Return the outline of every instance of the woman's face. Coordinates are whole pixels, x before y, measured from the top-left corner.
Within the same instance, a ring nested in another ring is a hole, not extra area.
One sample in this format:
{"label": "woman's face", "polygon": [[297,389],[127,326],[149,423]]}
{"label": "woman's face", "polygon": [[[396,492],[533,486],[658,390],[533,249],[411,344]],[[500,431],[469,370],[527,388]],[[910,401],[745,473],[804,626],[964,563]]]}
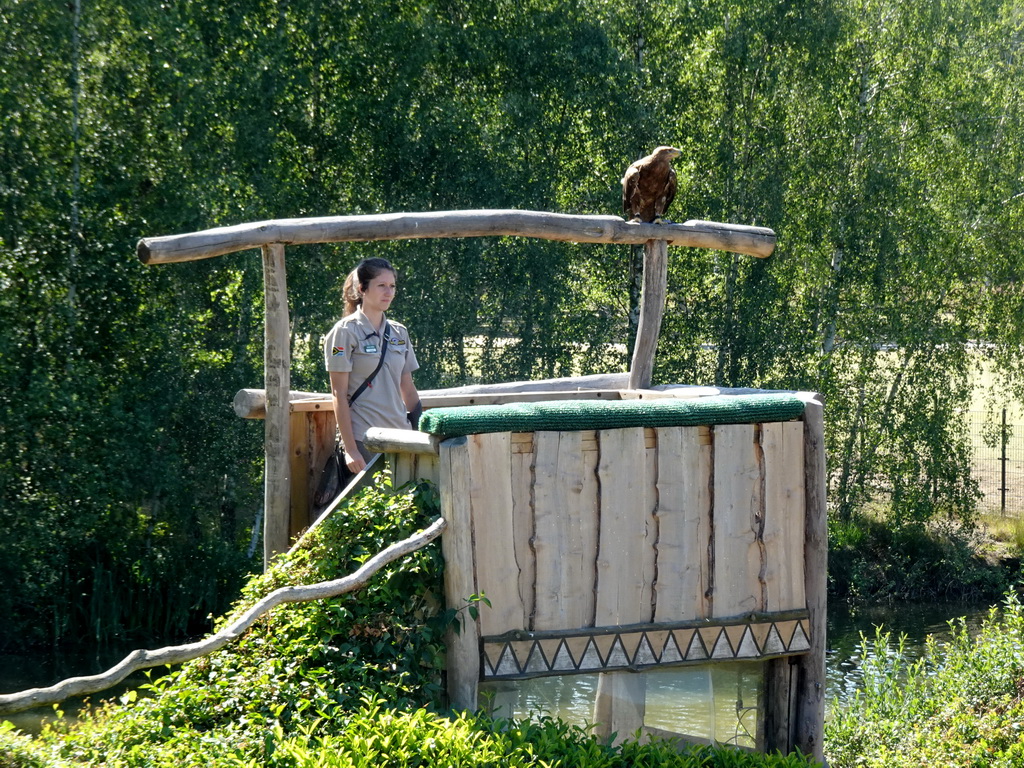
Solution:
{"label": "woman's face", "polygon": [[364,312],[367,310],[383,312],[387,310],[394,298],[396,291],[396,274],[390,271],[384,270],[370,280],[368,285],[362,291],[362,305]]}

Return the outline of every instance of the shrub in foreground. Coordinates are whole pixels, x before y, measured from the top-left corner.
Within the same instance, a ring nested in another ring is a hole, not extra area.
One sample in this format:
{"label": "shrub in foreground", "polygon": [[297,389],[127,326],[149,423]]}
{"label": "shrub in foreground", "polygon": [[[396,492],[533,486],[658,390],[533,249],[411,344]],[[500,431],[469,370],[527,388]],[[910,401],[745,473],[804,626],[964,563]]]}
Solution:
{"label": "shrub in foreground", "polygon": [[835,708],[826,724],[826,756],[831,767],[895,768],[929,765],[1005,768],[1024,766],[1024,609],[1016,596],[1011,592],[1000,606],[994,607],[980,629],[973,637],[963,622],[951,623],[952,638],[943,646],[930,639],[923,656],[911,665],[906,662],[901,643],[890,649],[889,635],[879,634],[872,643],[865,641],[862,687],[845,707]]}
{"label": "shrub in foreground", "polygon": [[[809,764],[798,756],[764,756],[727,749],[695,748],[683,754],[667,744],[608,746],[583,730],[548,719],[536,722],[494,721],[473,715],[446,713],[443,697],[444,634],[459,618],[455,610],[443,609],[442,562],[438,541],[382,569],[361,592],[321,601],[281,606],[262,619],[233,646],[188,664],[70,723],[60,720],[33,739],[0,729],[0,768],[50,768],[58,766],[101,765],[111,768],[204,768],[332,766],[462,766],[507,765],[736,767],[794,768]],[[439,513],[435,489],[425,485],[393,493],[369,490],[339,510],[300,547],[245,587],[239,610],[280,586],[318,582],[346,575],[384,547],[428,525]]]}
{"label": "shrub in foreground", "polygon": [[[459,766],[463,768],[482,766],[562,766],[602,768],[626,768],[632,766],[672,766],[676,768],[806,768],[811,764],[798,755],[763,755],[726,748],[695,746],[682,749],[666,741],[643,744],[628,742],[616,748],[602,742],[582,728],[545,717],[537,720],[495,721],[472,715],[444,716],[422,710],[399,713],[385,709],[379,702],[368,701],[339,734],[313,739],[297,736],[280,741],[265,765],[275,768],[404,768],[411,766]],[[262,765],[254,761],[246,764],[246,768]]]}

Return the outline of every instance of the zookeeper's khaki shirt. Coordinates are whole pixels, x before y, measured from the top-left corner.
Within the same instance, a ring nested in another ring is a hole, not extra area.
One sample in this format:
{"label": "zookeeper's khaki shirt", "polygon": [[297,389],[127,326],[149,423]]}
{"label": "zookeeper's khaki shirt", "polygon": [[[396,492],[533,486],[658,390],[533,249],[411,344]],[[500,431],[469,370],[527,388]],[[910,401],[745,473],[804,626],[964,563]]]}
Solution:
{"label": "zookeeper's khaki shirt", "polygon": [[[400,386],[402,374],[407,371],[412,374],[419,367],[406,327],[390,319],[390,342],[381,369],[371,383],[359,396],[351,408],[353,432],[356,439],[362,442],[369,427],[410,428]],[[382,333],[378,332],[358,308],[354,313],[340,320],[324,338],[324,350],[325,366],[328,371],[349,372],[348,397],[375,371],[380,360],[383,343]]]}

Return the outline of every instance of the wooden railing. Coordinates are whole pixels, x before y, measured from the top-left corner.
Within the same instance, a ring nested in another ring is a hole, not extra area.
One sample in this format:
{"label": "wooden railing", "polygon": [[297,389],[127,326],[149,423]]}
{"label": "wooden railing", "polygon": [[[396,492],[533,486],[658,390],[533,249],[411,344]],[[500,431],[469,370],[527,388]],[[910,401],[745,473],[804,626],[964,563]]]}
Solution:
{"label": "wooden railing", "polygon": [[629,388],[640,389],[649,385],[664,304],[668,245],[729,251],[764,258],[774,252],[776,233],[766,228],[693,220],[681,224],[629,222],[614,216],[591,216],[515,210],[471,210],[271,220],[169,236],[142,238],[136,248],[141,262],[151,265],[198,260],[255,248],[262,250],[265,299],[265,332],[264,355],[266,404],[265,437],[264,562],[288,548],[290,491],[289,456],[290,369],[289,320],[284,245],[428,238],[516,236],[568,242],[645,244],[644,282],[637,339],[630,370]]}
{"label": "wooden railing", "polygon": [[126,656],[120,663],[100,674],[66,679],[46,688],[36,688],[9,694],[0,694],[0,716],[61,702],[68,698],[100,692],[116,685],[134,672],[159,666],[183,663],[217,651],[238,639],[262,616],[283,603],[307,602],[338,596],[361,588],[385,565],[423,547],[441,535],[447,525],[443,518],[439,518],[427,528],[386,548],[365,562],[357,571],[343,578],[307,585],[281,587],[262,598],[218,632],[198,642],[152,650],[139,649]]}

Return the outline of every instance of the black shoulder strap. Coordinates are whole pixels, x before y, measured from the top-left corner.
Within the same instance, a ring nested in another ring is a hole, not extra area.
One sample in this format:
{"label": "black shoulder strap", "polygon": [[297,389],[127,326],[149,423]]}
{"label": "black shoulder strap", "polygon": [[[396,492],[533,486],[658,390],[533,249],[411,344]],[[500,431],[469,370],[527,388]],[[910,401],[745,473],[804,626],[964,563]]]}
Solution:
{"label": "black shoulder strap", "polygon": [[354,402],[372,382],[384,364],[384,360],[390,341],[390,332],[391,330],[389,322],[385,320],[383,336],[382,348],[379,361],[373,372],[369,375],[349,398],[348,403],[350,407]]}

